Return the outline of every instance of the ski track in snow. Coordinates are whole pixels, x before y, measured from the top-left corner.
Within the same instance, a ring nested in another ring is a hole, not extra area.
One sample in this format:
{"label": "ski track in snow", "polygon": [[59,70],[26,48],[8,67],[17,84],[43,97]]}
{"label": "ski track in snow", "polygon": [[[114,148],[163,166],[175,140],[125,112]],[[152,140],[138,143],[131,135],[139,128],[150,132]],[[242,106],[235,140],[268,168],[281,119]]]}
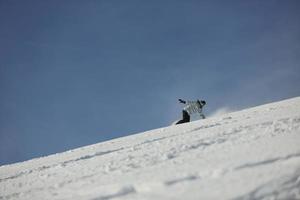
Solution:
{"label": "ski track in snow", "polygon": [[197,121],[191,123],[167,127],[80,148],[58,154],[0,167],[0,199],[85,199],[98,200],[121,199],[270,199],[300,199],[300,97],[240,111]]}
{"label": "ski track in snow", "polygon": [[[263,199],[283,199],[292,200],[299,199],[300,189],[300,170],[296,170],[298,171],[292,176],[282,177],[278,179],[269,182],[256,188],[252,191],[242,196],[236,198],[233,200],[242,200]],[[269,186],[271,185],[272,187]]]}

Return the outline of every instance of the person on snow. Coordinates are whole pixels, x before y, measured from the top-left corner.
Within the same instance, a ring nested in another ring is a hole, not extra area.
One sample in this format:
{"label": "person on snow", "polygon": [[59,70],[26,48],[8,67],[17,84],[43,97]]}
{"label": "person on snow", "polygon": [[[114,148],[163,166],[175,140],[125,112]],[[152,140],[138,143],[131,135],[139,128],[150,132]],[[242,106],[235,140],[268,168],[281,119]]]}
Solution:
{"label": "person on snow", "polygon": [[202,114],[202,109],[206,103],[204,100],[190,101],[185,101],[181,99],[179,99],[179,102],[187,105],[182,109],[182,119],[175,124],[187,123],[185,122],[190,122],[190,115],[194,113],[199,113],[203,120],[205,117],[203,113]]}

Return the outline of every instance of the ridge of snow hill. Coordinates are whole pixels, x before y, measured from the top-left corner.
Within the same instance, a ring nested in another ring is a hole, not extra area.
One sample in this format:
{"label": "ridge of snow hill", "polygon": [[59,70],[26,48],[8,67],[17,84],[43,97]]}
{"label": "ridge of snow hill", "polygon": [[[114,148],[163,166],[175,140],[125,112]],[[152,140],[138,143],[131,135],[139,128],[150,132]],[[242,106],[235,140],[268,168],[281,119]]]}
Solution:
{"label": "ridge of snow hill", "polygon": [[141,199],[179,199],[236,199],[300,199],[300,97],[289,99],[219,116],[180,125],[161,128],[84,147],[48,156],[10,165],[0,166],[0,199],[37,199],[84,199],[95,200],[126,199],[130,200]]}

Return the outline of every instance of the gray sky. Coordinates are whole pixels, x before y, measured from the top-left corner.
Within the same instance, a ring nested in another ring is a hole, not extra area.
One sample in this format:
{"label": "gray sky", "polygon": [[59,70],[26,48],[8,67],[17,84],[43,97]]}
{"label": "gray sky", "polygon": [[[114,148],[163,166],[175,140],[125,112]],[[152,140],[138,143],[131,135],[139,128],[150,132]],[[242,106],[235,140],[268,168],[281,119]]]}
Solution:
{"label": "gray sky", "polygon": [[182,107],[178,103],[177,98],[193,100],[198,98],[207,100],[207,105],[204,111],[207,115],[223,107],[237,110],[300,95],[300,22],[300,2],[296,0],[278,1],[273,0],[267,1],[254,0],[250,1],[128,1],[99,1],[95,0],[81,1],[30,1],[0,1],[0,164],[6,164],[63,151],[73,148],[168,125],[180,117]]}

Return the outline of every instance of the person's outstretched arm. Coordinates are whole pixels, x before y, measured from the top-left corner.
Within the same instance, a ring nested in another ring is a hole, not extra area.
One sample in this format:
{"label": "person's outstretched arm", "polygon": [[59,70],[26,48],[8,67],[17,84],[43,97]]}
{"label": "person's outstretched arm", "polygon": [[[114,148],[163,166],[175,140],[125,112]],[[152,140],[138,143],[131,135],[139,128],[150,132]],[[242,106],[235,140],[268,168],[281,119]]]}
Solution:
{"label": "person's outstretched arm", "polygon": [[186,104],[186,101],[182,100],[183,99],[178,99],[180,103]]}

